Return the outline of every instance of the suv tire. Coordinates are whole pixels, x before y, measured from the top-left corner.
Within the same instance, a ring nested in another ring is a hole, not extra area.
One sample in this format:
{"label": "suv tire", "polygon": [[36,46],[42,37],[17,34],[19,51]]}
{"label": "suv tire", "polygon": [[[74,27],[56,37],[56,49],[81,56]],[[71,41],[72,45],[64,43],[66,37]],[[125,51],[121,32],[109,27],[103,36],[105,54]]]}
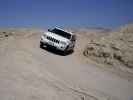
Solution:
{"label": "suv tire", "polygon": [[44,43],[40,42],[40,48],[43,48],[43,44]]}

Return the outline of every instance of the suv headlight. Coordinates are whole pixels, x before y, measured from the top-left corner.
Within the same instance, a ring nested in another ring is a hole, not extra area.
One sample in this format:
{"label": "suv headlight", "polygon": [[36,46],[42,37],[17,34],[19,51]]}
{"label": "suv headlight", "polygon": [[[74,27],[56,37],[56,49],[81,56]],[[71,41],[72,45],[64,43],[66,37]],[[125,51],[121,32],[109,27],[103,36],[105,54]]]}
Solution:
{"label": "suv headlight", "polygon": [[42,35],[46,38],[48,36],[45,34]]}
{"label": "suv headlight", "polygon": [[67,43],[63,41],[61,41],[59,42],[63,45],[67,45]]}

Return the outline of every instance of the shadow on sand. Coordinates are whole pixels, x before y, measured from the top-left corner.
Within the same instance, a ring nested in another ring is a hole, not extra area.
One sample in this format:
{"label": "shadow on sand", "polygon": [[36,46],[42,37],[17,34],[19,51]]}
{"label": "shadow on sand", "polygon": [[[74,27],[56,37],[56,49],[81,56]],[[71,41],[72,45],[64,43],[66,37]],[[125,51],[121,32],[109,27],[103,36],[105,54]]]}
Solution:
{"label": "shadow on sand", "polygon": [[48,52],[52,53],[56,55],[65,56],[71,55],[74,51],[72,50],[64,53],[63,51],[58,50],[53,47],[47,47],[43,46],[45,47],[39,47],[42,49],[46,50]]}

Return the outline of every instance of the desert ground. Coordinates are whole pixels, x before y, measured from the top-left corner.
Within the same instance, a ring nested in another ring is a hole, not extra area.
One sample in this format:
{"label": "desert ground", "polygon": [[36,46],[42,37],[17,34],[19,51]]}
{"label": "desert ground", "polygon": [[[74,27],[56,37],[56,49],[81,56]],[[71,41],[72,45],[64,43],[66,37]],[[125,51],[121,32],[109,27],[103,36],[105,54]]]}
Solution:
{"label": "desert ground", "polygon": [[[101,58],[97,57],[90,56],[88,51],[88,43],[93,42],[95,47],[95,40],[99,40],[97,43],[104,43],[99,41],[100,39],[106,35],[107,39],[113,35],[110,36],[110,30],[100,29],[71,29],[77,36],[76,46],[74,52],[69,54],[65,56],[61,55],[59,52],[39,47],[40,37],[42,33],[47,30],[40,29],[26,28],[8,28],[0,29],[0,100],[133,100],[133,83],[132,62],[128,67],[124,64],[114,59],[114,64],[103,63],[103,60],[98,59],[102,59],[106,60],[102,57]],[[93,53],[95,53],[95,48]],[[132,47],[131,51],[133,50]],[[112,32],[115,33],[117,32]]]}

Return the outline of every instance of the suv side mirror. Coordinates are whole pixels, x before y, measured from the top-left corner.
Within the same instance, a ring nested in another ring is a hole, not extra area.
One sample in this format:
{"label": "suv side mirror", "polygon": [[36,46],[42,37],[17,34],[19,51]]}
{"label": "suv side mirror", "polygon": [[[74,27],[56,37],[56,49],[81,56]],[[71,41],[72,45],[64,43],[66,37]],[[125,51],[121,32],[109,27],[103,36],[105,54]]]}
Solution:
{"label": "suv side mirror", "polygon": [[77,36],[73,35],[71,41],[76,41],[76,37]]}
{"label": "suv side mirror", "polygon": [[50,29],[47,30],[50,31]]}

